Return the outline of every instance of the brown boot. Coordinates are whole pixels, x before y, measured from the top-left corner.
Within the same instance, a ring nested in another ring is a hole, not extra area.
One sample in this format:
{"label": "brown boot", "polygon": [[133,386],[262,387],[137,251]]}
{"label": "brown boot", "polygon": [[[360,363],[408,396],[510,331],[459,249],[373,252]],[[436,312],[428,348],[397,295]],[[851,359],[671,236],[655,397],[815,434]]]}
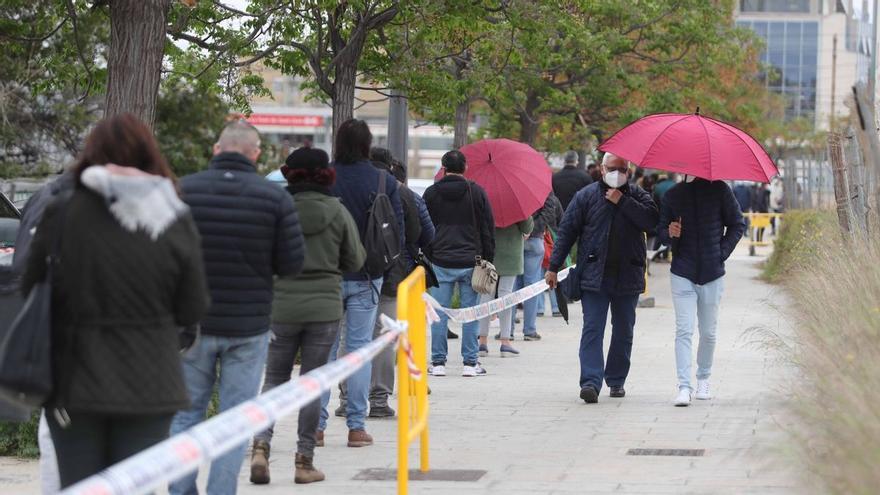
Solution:
{"label": "brown boot", "polygon": [[269,464],[270,446],[266,441],[255,440],[252,449],[251,470],[250,479],[251,483],[258,484],[268,484],[270,481]]}
{"label": "brown boot", "polygon": [[313,458],[299,453],[297,453],[295,457],[295,483],[300,484],[304,484],[322,481],[325,479],[324,473],[314,467],[313,462]]}
{"label": "brown boot", "polygon": [[373,444],[373,438],[364,430],[350,430],[348,437],[348,447],[362,447],[369,446]]}
{"label": "brown boot", "polygon": [[316,434],[316,447],[324,447],[325,443],[324,442],[324,432],[322,431],[317,431]]}

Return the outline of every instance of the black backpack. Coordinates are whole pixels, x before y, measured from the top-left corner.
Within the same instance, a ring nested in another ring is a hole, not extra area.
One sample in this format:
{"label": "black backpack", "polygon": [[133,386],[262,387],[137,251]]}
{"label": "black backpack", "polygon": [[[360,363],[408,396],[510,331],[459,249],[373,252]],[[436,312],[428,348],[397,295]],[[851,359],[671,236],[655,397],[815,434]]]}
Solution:
{"label": "black backpack", "polygon": [[380,172],[378,189],[372,204],[368,212],[366,229],[364,233],[363,242],[366,253],[366,260],[363,268],[371,278],[381,277],[394,264],[401,254],[401,236],[397,219],[389,198],[386,193],[386,176],[385,172]]}

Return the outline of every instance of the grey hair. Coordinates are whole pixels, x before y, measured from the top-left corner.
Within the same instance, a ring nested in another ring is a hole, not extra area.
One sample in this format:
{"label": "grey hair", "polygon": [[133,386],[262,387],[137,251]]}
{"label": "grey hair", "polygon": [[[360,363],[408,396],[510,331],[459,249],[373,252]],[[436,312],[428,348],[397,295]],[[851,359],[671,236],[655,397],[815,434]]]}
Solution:
{"label": "grey hair", "polygon": [[[607,167],[608,162],[616,158],[618,158],[622,159],[622,157],[620,157],[612,153],[608,152],[606,152],[602,160],[602,165],[603,167]],[[630,162],[626,160],[624,160],[626,164],[627,168],[628,167],[630,166]]]}
{"label": "grey hair", "polygon": [[245,154],[251,153],[260,148],[260,138],[259,133],[254,126],[242,120],[237,120],[226,125],[220,135],[217,144],[221,152],[237,152]]}

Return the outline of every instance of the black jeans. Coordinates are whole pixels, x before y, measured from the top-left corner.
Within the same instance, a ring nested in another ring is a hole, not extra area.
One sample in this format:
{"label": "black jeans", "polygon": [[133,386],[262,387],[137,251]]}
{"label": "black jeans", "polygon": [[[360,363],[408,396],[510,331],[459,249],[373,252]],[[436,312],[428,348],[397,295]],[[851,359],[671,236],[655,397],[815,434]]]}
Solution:
{"label": "black jeans", "polygon": [[[301,361],[300,376],[326,364],[329,358],[330,349],[338,334],[339,320],[328,322],[313,322],[294,324],[272,324],[272,336],[269,346],[262,393],[267,391],[290,380],[297,354],[301,349]],[[314,453],[321,406],[320,397],[299,410],[297,451],[301,454],[311,457]],[[253,440],[270,443],[274,432],[274,424],[266,430],[256,435]]]}
{"label": "black jeans", "polygon": [[70,423],[66,428],[61,426],[52,413],[46,416],[57,458],[61,488],[66,488],[168,438],[170,425],[173,414],[145,415],[117,415],[94,413],[70,413]]}

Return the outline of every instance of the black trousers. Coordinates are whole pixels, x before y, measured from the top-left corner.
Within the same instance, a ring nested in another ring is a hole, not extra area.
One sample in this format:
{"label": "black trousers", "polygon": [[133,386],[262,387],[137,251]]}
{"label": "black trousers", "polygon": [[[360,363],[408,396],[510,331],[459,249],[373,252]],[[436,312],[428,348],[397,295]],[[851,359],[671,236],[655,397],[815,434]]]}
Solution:
{"label": "black trousers", "polygon": [[66,488],[168,438],[170,426],[173,414],[150,415],[114,415],[94,413],[70,413],[70,424],[63,428],[57,421],[53,414],[48,413],[47,420],[57,457],[61,488]]}

